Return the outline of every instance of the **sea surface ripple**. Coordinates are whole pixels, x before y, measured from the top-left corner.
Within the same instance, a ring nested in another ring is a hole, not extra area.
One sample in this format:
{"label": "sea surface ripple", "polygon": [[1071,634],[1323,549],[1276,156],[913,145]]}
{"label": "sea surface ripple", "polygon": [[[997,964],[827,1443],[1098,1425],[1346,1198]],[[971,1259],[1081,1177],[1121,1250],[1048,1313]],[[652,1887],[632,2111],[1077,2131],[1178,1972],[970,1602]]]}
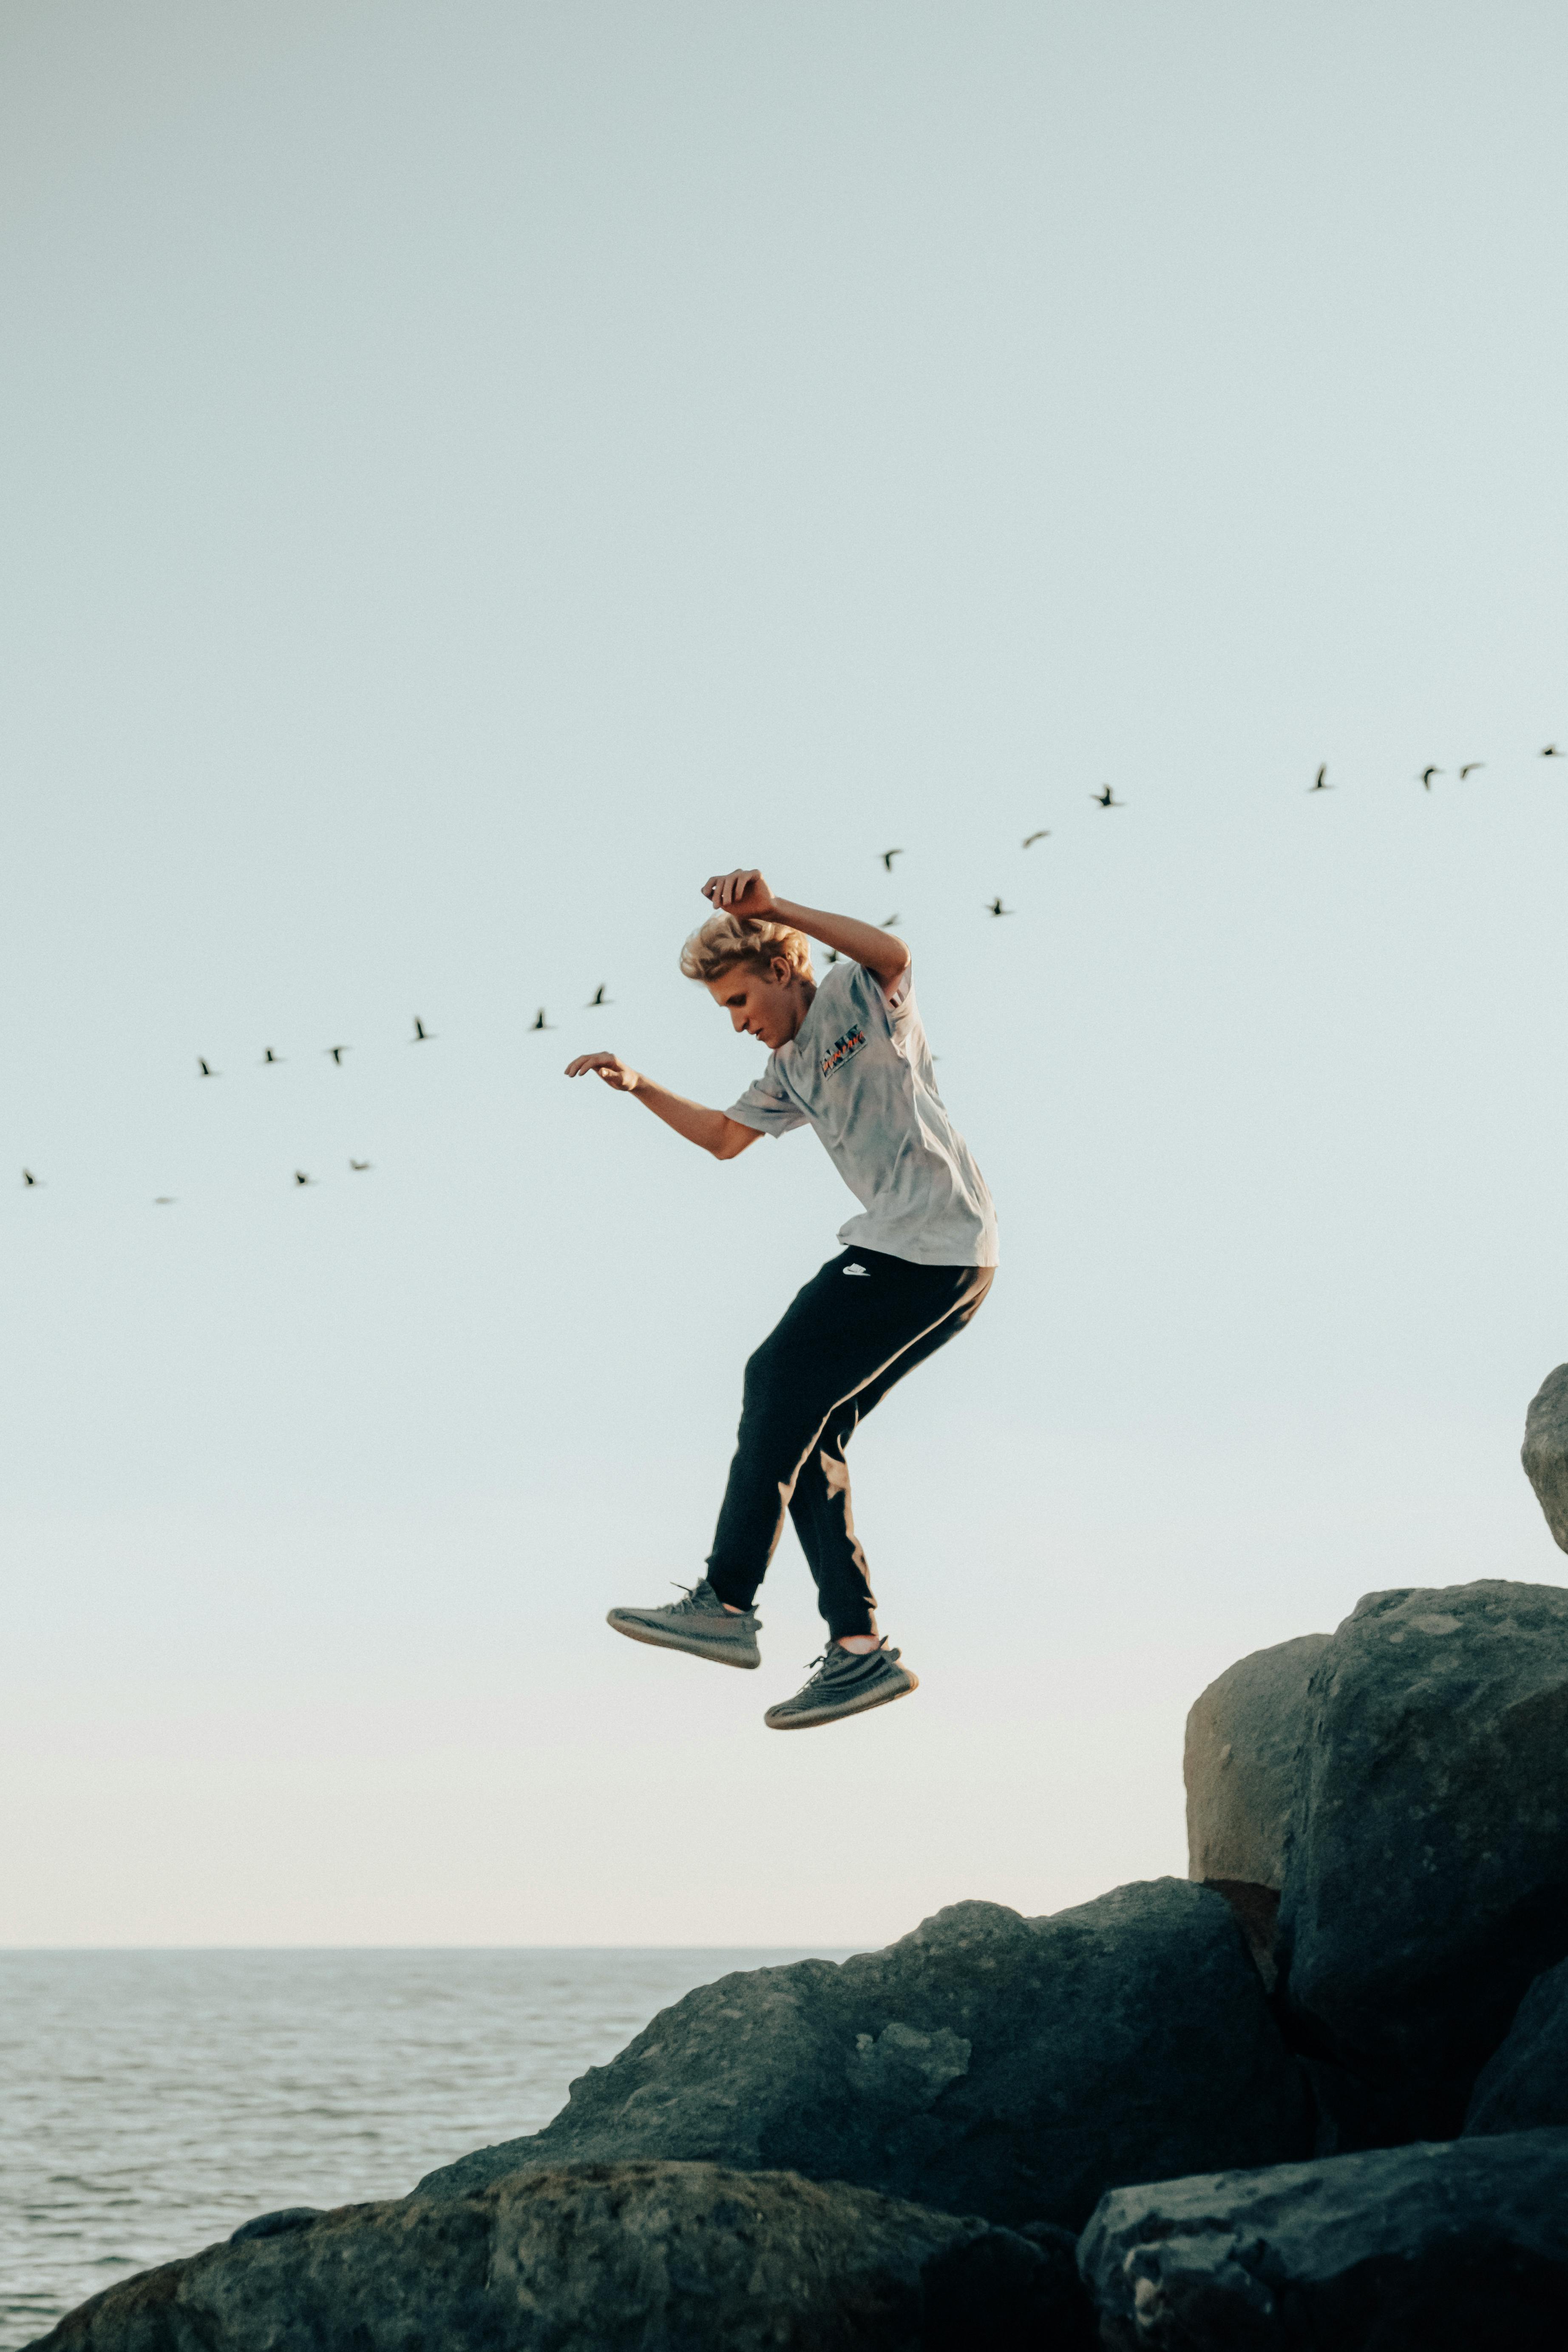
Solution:
{"label": "sea surface ripple", "polygon": [[802,1950],[539,1949],[0,1951],[0,2352],[18,2352],[77,2304],[122,2277],[214,2242],[261,2210],[404,2195],[423,2173],[480,2146],[538,2128],[563,2105],[571,2079],[611,2057],[663,2006],[725,1972],[804,1958]]}

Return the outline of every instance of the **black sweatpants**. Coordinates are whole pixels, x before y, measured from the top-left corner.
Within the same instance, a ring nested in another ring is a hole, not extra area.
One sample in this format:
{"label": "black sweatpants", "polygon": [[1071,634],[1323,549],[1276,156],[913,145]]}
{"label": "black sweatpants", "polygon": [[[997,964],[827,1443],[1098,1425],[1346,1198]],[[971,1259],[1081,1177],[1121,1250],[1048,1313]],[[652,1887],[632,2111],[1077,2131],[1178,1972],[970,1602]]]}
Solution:
{"label": "black sweatpants", "polygon": [[848,1250],[825,1265],[804,1288],[746,1365],[740,1433],[707,1571],[720,1599],[743,1608],[754,1600],[790,1512],[817,1587],[820,1609],[833,1636],[870,1633],[876,1603],[865,1559],[855,1535],[845,1449],[858,1423],[902,1376],[962,1330],[977,1312],[993,1281],[994,1267],[922,1265],[863,1249]]}

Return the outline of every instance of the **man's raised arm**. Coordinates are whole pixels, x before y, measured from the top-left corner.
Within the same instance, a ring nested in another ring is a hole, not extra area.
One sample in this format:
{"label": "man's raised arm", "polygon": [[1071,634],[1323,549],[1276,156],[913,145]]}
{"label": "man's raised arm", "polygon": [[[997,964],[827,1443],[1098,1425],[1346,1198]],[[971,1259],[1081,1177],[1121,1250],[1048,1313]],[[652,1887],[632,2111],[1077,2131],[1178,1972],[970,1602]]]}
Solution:
{"label": "man's raised arm", "polygon": [[738,869],[727,875],[711,877],[702,889],[714,908],[743,919],[783,921],[873,972],[885,988],[890,988],[909,966],[911,958],[907,944],[892,933],[853,918],[807,907],[773,895],[758,869]]}

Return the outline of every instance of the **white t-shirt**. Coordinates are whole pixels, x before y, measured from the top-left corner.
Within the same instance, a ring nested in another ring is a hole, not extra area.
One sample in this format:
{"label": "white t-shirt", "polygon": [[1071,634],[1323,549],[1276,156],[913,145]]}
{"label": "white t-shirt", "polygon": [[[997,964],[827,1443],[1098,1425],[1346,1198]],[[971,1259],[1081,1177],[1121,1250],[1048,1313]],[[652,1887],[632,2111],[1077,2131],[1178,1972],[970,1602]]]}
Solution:
{"label": "white t-shirt", "polygon": [[864,967],[846,961],[829,966],[795,1037],[771,1055],[762,1076],[728,1109],[730,1118],[761,1132],[776,1135],[809,1122],[865,1211],[840,1228],[838,1241],[922,1264],[994,1265],[998,1257],[996,1214],[984,1179],[941,1099],[908,966],[889,992]]}

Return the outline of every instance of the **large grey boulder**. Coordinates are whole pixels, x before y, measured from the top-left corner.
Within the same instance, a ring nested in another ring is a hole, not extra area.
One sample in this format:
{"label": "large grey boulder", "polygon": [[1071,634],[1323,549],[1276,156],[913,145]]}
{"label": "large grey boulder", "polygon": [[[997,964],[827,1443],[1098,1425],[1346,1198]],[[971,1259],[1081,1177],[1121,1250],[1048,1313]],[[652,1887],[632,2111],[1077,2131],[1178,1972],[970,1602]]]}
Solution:
{"label": "large grey boulder", "polygon": [[1459,1587],[1373,1593],[1337,1631],[1315,1667],[1279,1920],[1279,1950],[1291,2032],[1318,2062],[1314,2079],[1345,2147],[1458,2134],[1476,2074],[1503,2037],[1527,1984],[1568,1952],[1568,1590],[1487,1580]]}
{"label": "large grey boulder", "polygon": [[[709,2166],[636,2164],[539,2171],[461,2197],[350,2206],[212,2248],[109,2289],[61,2321],[33,2352],[910,2352],[921,2331],[924,2266],[989,2235],[983,2223],[930,2212],[856,2189],[825,2188],[785,2174],[731,2174]],[[1012,2241],[1021,2261],[1040,2260],[1034,2250]]]}
{"label": "large grey boulder", "polygon": [[1528,1410],[1521,1460],[1557,1545],[1568,1551],[1568,1366],[1566,1362],[1549,1374]]}
{"label": "large grey boulder", "polygon": [[1510,2132],[1545,2126],[1568,2126],[1568,1963],[1567,1959],[1538,1978],[1526,1993],[1507,2036],[1479,2074],[1466,2115],[1465,2135]]}
{"label": "large grey boulder", "polygon": [[1305,1730],[1310,1676],[1331,1636],[1312,1633],[1252,1654],[1232,1665],[1204,1690],[1187,1715],[1184,1759],[1190,1875],[1194,1880],[1236,1882],[1279,1890],[1299,1751]]}
{"label": "large grey boulder", "polygon": [[1102,2344],[1127,2352],[1558,2352],[1568,2338],[1568,2130],[1396,2148],[1115,2190],[1103,2200],[1079,2244],[1079,2267],[1100,2310]]}
{"label": "large grey boulder", "polygon": [[837,1965],[816,1960],[727,1976],[666,2010],[613,2062],[574,2083],[567,2107],[540,2133],[478,2152],[421,2181],[421,2194],[458,2194],[519,2168],[658,2157],[797,2171],[816,2179],[847,2179],[931,2207],[1010,2223],[1045,2220],[1078,2229],[1109,2184],[1215,2166],[1276,2161],[1310,2149],[1303,2079],[1285,2047],[1228,1907],[1219,1895],[1178,1879],[1130,1885],[1078,1908],[1035,1920],[978,1901],[947,1908],[891,1948]]}
{"label": "large grey boulder", "polygon": [[1206,1687],[1188,1713],[1184,1755],[1190,1877],[1220,1892],[1230,1903],[1268,1990],[1275,1989],[1279,1901],[1300,1748],[1305,1733],[1310,1675],[1331,1636],[1310,1633],[1244,1657]]}

